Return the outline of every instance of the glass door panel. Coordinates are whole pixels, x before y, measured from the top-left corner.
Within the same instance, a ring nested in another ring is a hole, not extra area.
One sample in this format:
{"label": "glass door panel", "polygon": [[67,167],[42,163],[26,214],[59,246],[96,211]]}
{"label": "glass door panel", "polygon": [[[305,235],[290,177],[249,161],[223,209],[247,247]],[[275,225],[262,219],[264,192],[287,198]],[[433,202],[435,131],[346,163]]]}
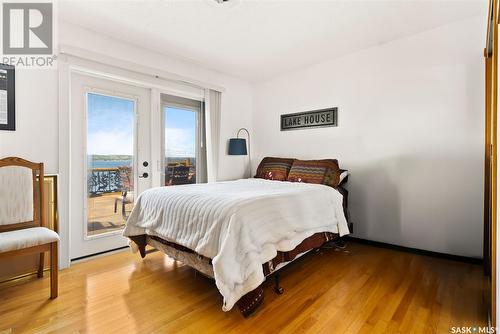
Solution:
{"label": "glass door panel", "polygon": [[164,186],[188,184],[196,183],[197,158],[197,136],[198,112],[191,109],[185,109],[181,107],[167,106],[163,107],[164,119]]}
{"label": "glass door panel", "polygon": [[135,146],[134,135],[136,106],[134,100],[121,97],[92,93],[87,93],[86,97],[87,113],[87,224],[87,236],[94,236],[105,233],[117,231],[123,228],[134,203],[134,156]]}

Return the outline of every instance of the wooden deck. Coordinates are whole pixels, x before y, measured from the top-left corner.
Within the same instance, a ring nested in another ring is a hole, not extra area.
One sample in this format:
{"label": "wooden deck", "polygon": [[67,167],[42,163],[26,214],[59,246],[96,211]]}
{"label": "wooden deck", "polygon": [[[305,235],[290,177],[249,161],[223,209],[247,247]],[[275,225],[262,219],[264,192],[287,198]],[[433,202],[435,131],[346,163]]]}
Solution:
{"label": "wooden deck", "polygon": [[350,242],[347,247],[351,254],[327,250],[317,254],[310,254],[285,269],[282,275],[283,296],[273,293],[271,284],[265,284],[265,301],[256,314],[247,319],[243,318],[236,308],[227,313],[221,310],[222,300],[214,282],[199,275],[193,270],[157,252],[148,254],[145,259],[126,251],[76,264],[69,269],[60,272],[60,293],[57,299],[49,300],[49,278],[10,282],[0,286],[0,333],[272,333],[450,333],[451,326],[486,326],[486,306],[482,298],[484,279],[480,265],[429,257]]}
{"label": "wooden deck", "polygon": [[[94,197],[88,198],[88,235],[95,235],[118,230],[124,228],[125,222],[121,212],[121,202],[118,203],[117,212],[114,214],[114,207],[115,199],[121,197],[120,191],[115,193],[109,193]],[[132,208],[132,204],[126,204],[126,213],[129,214]]]}

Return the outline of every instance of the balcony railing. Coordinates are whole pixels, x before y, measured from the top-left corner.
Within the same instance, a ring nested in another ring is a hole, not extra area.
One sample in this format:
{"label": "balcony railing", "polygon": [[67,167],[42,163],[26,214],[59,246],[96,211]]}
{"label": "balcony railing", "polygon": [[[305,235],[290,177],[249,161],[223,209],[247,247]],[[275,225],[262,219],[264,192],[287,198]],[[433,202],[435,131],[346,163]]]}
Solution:
{"label": "balcony railing", "polygon": [[119,168],[95,168],[89,171],[87,181],[88,193],[93,196],[105,193],[117,192],[122,190],[123,186]]}
{"label": "balcony railing", "polygon": [[[115,167],[111,168],[97,168],[89,169],[87,181],[88,194],[92,197],[107,193],[119,192],[125,189],[132,189],[133,178],[131,177],[132,171],[131,167]],[[165,167],[165,185],[176,185],[192,183],[196,183],[196,173],[194,165],[184,165],[176,164]],[[125,181],[128,184],[124,184],[124,179],[130,179],[130,181]]]}

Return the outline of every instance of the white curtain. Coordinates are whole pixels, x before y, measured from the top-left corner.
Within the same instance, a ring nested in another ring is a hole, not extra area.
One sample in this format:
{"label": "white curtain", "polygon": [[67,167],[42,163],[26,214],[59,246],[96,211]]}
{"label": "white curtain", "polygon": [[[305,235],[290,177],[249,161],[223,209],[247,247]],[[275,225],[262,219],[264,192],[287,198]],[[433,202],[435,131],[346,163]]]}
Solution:
{"label": "white curtain", "polygon": [[208,182],[215,182],[217,179],[220,143],[220,130],[221,108],[221,93],[217,91],[206,89],[205,92],[205,121],[206,127],[207,159],[207,178]]}

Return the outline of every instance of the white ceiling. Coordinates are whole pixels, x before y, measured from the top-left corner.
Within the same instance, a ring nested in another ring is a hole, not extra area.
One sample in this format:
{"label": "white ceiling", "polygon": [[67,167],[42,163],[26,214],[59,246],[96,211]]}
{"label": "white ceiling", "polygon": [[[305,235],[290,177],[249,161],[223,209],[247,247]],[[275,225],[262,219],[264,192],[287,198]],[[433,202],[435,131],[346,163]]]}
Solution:
{"label": "white ceiling", "polygon": [[227,4],[220,5],[211,0],[109,1],[66,1],[58,3],[60,19],[120,40],[167,55],[187,59],[215,70],[240,77],[253,82],[267,79],[282,73],[433,28],[468,17],[487,14],[487,0],[450,1],[444,0],[391,1],[387,0],[355,1],[316,1],[312,0],[292,1],[265,0],[259,1],[232,0]]}

